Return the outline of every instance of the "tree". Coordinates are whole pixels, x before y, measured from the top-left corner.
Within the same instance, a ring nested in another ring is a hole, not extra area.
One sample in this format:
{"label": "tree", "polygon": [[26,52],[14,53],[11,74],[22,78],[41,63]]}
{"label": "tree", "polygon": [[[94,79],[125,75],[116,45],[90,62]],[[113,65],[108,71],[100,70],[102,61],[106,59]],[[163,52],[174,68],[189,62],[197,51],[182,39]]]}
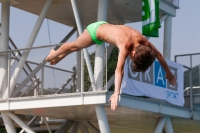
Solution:
{"label": "tree", "polygon": [[[108,60],[107,65],[107,78],[108,80],[114,75],[117,63],[118,57],[118,48],[116,47],[115,46]],[[87,69],[84,69],[84,88],[85,90],[83,91],[88,91],[88,89],[89,89],[91,85],[88,71]],[[89,57],[90,57],[92,68],[94,71],[94,63],[95,57],[95,53],[91,53]],[[107,81],[106,80],[106,67],[104,67],[104,76],[103,81],[104,85],[105,85]],[[114,85],[108,90],[112,90],[113,92],[114,88]],[[84,65],[85,68],[87,68],[86,63]]]}
{"label": "tree", "polygon": [[[192,86],[199,86],[200,82],[199,84],[199,66],[196,66],[192,68],[192,83],[193,85]],[[188,70],[184,72],[184,88],[189,87],[190,85],[190,70]]]}

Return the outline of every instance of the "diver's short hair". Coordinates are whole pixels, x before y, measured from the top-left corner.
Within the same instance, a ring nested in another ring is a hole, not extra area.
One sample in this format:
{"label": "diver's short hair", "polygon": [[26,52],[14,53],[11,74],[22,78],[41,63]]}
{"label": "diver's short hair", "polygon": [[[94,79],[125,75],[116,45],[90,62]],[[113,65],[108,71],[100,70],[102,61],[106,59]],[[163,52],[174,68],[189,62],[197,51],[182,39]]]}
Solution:
{"label": "diver's short hair", "polygon": [[137,72],[145,72],[151,65],[154,61],[156,57],[156,53],[150,48],[146,46],[142,45],[137,46],[135,49],[134,47],[135,52],[134,56],[131,58],[133,62],[132,65],[132,71]]}

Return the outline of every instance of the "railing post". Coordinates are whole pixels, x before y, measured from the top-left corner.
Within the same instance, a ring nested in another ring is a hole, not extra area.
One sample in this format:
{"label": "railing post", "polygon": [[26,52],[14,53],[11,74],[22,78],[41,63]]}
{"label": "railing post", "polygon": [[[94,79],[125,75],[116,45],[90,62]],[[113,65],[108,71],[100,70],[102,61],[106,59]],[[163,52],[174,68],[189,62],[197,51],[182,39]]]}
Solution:
{"label": "railing post", "polygon": [[190,73],[190,109],[193,110],[193,88],[192,75],[192,69],[193,71],[192,66],[192,55],[190,55],[190,71],[189,69]]}

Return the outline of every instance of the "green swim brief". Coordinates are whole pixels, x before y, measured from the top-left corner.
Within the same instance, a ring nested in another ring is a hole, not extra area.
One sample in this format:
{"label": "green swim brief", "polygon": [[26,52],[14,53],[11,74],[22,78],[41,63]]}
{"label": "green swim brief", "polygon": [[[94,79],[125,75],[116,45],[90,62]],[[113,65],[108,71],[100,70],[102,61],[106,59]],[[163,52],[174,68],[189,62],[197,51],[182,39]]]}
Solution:
{"label": "green swim brief", "polygon": [[98,39],[97,39],[96,35],[96,31],[99,26],[108,22],[103,21],[98,21],[100,22],[96,22],[91,24],[87,26],[87,29],[92,39],[95,43],[99,45],[103,43],[103,41]]}

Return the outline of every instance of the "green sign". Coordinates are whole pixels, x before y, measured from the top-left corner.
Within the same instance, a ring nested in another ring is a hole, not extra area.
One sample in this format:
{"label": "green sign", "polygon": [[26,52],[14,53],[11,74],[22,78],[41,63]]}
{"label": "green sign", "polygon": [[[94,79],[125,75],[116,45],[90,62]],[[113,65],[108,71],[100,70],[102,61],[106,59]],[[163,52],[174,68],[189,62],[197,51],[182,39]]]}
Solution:
{"label": "green sign", "polygon": [[142,33],[143,35],[153,37],[157,37],[159,36],[158,29],[161,27],[159,19],[159,0],[143,0],[142,5]]}

